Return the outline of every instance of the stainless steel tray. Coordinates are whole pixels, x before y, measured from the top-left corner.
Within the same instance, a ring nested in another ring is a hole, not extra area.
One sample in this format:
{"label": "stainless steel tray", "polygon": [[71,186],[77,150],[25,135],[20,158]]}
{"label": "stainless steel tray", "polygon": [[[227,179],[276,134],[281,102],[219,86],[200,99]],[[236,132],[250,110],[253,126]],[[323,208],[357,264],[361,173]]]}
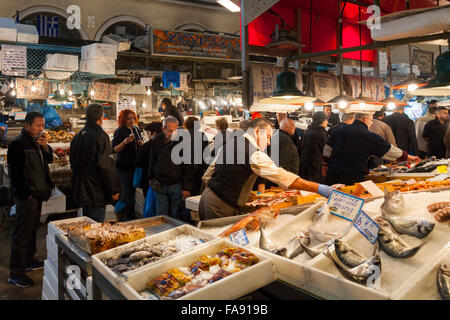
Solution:
{"label": "stainless steel tray", "polygon": [[149,218],[145,218],[131,221],[127,222],[127,224],[134,224],[140,227],[144,228],[147,237],[148,236],[162,232],[185,224],[185,222],[179,220],[168,216],[163,215]]}

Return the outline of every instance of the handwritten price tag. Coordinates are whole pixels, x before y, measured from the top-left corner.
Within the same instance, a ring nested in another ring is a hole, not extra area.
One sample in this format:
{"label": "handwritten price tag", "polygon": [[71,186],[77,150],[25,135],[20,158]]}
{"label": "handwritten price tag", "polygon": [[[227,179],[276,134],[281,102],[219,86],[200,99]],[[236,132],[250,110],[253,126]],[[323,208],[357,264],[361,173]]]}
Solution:
{"label": "handwritten price tag", "polygon": [[238,244],[236,245],[244,246],[248,244],[249,242],[246,233],[244,229],[242,229],[234,233],[230,234],[230,238],[232,242]]}
{"label": "handwritten price tag", "polygon": [[370,242],[373,244],[376,242],[378,236],[378,232],[380,228],[378,224],[371,219],[364,211],[363,211],[362,210],[355,220],[353,224],[358,231]]}
{"label": "handwritten price tag", "polygon": [[349,221],[353,221],[357,215],[358,215],[362,208],[364,203],[364,199],[358,198],[348,194],[335,190],[333,190],[328,200],[328,204],[330,209],[331,214],[332,214]]}

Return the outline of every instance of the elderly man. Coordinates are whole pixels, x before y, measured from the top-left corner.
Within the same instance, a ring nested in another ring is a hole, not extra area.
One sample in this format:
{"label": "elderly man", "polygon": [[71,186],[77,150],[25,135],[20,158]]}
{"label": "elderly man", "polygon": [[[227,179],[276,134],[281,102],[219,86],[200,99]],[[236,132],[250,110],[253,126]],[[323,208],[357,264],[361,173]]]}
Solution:
{"label": "elderly man", "polygon": [[346,125],[350,125],[354,122],[355,118],[355,113],[343,113],[342,117],[342,121],[328,129],[328,136],[331,137],[331,136],[334,132],[334,131],[342,126]]}
{"label": "elderly man", "polygon": [[373,155],[385,160],[391,160],[403,161],[407,160],[418,161],[421,159],[414,156],[410,156],[407,152],[396,147],[382,139],[380,136],[367,129],[372,126],[373,118],[372,114],[357,113],[354,121],[352,125],[343,126],[337,129],[324,148],[324,157],[328,158],[328,168],[325,179],[325,183],[330,185],[337,184],[341,184],[352,185],[358,182],[364,181],[369,157]]}
{"label": "elderly man", "polygon": [[440,158],[445,158],[446,154],[446,147],[444,142],[444,138],[446,131],[448,125],[449,113],[446,107],[439,107],[437,110],[436,118],[430,121],[425,125],[424,130],[422,135],[424,139],[428,142],[428,152],[430,156],[434,156],[439,159]]}
{"label": "elderly man", "polygon": [[429,122],[435,119],[436,115],[437,107],[437,100],[431,100],[426,114],[419,118],[415,122],[415,127],[418,144],[419,151],[419,155],[422,159],[429,156],[428,151],[428,141],[425,140],[422,135],[424,130],[425,125]]}
{"label": "elderly man", "polygon": [[404,113],[404,106],[396,106],[393,113],[391,115],[384,117],[382,121],[390,126],[394,135],[398,147],[403,150],[409,152],[411,151],[413,155],[418,155],[418,144],[414,126],[414,122]]}
{"label": "elderly man", "polygon": [[208,186],[202,194],[199,207],[199,213],[202,220],[236,215],[240,214],[240,207],[244,206],[250,196],[252,188],[258,176],[273,182],[285,188],[294,189],[299,189],[318,193],[327,197],[331,194],[331,188],[327,186],[305,180],[290,172],[277,166],[263,150],[270,141],[273,133],[272,124],[267,119],[259,118],[252,121],[247,132],[241,137],[235,137],[231,140],[220,150],[218,155],[205,173],[203,180]]}

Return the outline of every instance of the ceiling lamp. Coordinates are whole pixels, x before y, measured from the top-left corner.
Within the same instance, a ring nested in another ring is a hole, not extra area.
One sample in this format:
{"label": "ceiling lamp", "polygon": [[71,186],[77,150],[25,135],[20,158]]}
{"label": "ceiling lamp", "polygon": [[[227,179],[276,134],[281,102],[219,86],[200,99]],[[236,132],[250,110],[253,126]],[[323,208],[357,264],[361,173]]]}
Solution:
{"label": "ceiling lamp", "polygon": [[389,81],[390,87],[389,96],[386,98],[380,101],[380,104],[387,106],[388,111],[389,110],[393,110],[398,106],[402,106],[407,105],[407,103],[394,97],[392,93],[391,94],[392,82],[392,74],[391,53],[391,49],[392,48],[388,47],[387,50],[388,67],[389,73]]}
{"label": "ceiling lamp", "polygon": [[240,7],[235,3],[231,0],[217,0],[217,4],[218,3],[223,6],[227,9],[232,12],[240,12]]}
{"label": "ceiling lamp", "polygon": [[415,94],[422,96],[446,96],[450,95],[450,51],[446,51],[437,57],[436,62],[436,75],[428,84],[417,90],[416,90]]}
{"label": "ceiling lamp", "polygon": [[340,109],[345,109],[348,105],[352,104],[356,104],[362,102],[352,97],[345,94],[345,92],[341,91],[341,93],[337,96],[328,101],[327,104],[333,104],[337,105]]}
{"label": "ceiling lamp", "polygon": [[267,98],[260,100],[261,103],[272,104],[283,104],[304,103],[315,100],[315,97],[307,96],[301,91],[297,88],[296,74],[288,70],[288,60],[285,60],[285,66],[284,71],[278,74],[276,78],[276,87],[271,96]]}

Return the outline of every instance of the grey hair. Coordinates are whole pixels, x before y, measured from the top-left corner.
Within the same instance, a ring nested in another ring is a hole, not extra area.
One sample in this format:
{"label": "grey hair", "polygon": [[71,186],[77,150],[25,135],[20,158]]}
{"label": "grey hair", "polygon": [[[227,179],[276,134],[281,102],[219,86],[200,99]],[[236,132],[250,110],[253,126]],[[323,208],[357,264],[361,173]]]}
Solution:
{"label": "grey hair", "polygon": [[285,127],[295,125],[294,121],[292,119],[286,118],[282,120],[280,124],[280,129],[285,128]]}
{"label": "grey hair", "polygon": [[271,127],[269,128],[273,128],[273,126],[271,122],[268,119],[264,118],[256,118],[256,119],[250,122],[249,124],[249,128],[257,128],[257,127],[261,129]]}
{"label": "grey hair", "polygon": [[166,117],[163,121],[163,128],[167,128],[167,124],[170,123],[177,123],[178,126],[179,124],[178,120],[174,117],[173,116],[170,116]]}
{"label": "grey hair", "polygon": [[239,121],[239,128],[245,131],[246,131],[250,123],[250,121],[246,119],[242,119],[244,120]]}
{"label": "grey hair", "polygon": [[370,114],[364,113],[356,113],[355,118],[355,119],[359,120],[369,118],[370,116]]}
{"label": "grey hair", "polygon": [[343,113],[342,117],[342,121],[345,121],[351,119],[355,119],[355,113]]}

